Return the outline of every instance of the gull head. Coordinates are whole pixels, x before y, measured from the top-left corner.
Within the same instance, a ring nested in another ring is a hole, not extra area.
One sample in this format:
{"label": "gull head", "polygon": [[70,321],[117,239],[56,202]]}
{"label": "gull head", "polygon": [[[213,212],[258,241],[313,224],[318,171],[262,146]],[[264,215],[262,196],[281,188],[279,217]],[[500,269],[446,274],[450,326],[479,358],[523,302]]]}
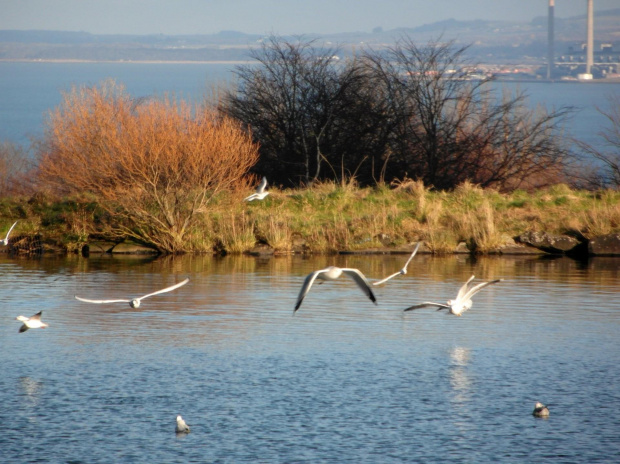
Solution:
{"label": "gull head", "polygon": [[133,308],[138,308],[140,305],[140,300],[136,298],[137,299],[132,299],[129,303],[129,305]]}

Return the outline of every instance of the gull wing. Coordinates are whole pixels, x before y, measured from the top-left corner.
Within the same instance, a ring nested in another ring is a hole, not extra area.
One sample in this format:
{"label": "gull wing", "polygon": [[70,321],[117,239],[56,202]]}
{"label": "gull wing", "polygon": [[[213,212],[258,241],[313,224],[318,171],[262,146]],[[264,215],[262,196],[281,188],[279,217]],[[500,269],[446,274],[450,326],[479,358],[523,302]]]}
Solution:
{"label": "gull wing", "polygon": [[5,239],[6,240],[8,240],[10,234],[13,229],[17,223],[19,221],[15,221],[8,231],[6,236]]}
{"label": "gull wing", "polygon": [[372,283],[373,286],[377,286],[382,284],[395,277],[402,274],[401,270],[379,281],[375,282]]}
{"label": "gull wing", "polygon": [[260,194],[264,192],[264,191],[267,186],[267,181],[266,177],[263,177],[261,181],[256,190],[256,193]]}
{"label": "gull wing", "polygon": [[416,254],[420,246],[420,242],[418,242],[416,246],[405,264],[401,271],[402,274],[406,274],[407,270],[407,268],[409,264]]}
{"label": "gull wing", "polygon": [[294,310],[295,313],[301,305],[303,300],[309,291],[313,283],[316,279],[319,274],[326,271],[326,269],[315,271],[306,277],[303,284],[299,294],[297,300]]}
{"label": "gull wing", "polygon": [[499,279],[495,280],[481,283],[476,285],[469,290],[464,296],[465,299],[468,300],[470,299],[483,288],[489,285],[497,283],[502,281],[505,279]]}
{"label": "gull wing", "polygon": [[411,306],[403,310],[405,311],[409,311],[425,307],[437,307],[438,309],[439,310],[444,309],[448,309],[451,307],[449,306],[444,304],[432,302],[424,302],[419,304]]}
{"label": "gull wing", "polygon": [[27,325],[26,324],[22,324],[22,326],[20,326],[19,333],[22,333],[28,330],[29,329]]}
{"label": "gull wing", "polygon": [[166,288],[157,291],[143,296],[139,298],[140,300],[149,297],[159,294],[172,291],[188,283],[190,278],[186,278],[186,279],[176,284]]}
{"label": "gull wing", "polygon": [[407,273],[407,268],[409,264],[413,258],[416,254],[420,246],[420,242],[418,242],[415,248],[409,257],[403,268],[399,271],[379,281],[371,283],[374,286],[380,285],[395,277],[399,275],[403,275]]}
{"label": "gull wing", "polygon": [[359,270],[351,268],[345,268],[341,271],[351,277],[373,303],[378,304],[375,296],[373,293],[370,285],[365,277]]}
{"label": "gull wing", "polygon": [[38,313],[34,315],[29,318],[31,320],[40,320],[42,315],[42,311],[39,311]]}
{"label": "gull wing", "polygon": [[468,288],[469,284],[475,277],[473,274],[466,283],[460,288],[456,298],[456,300],[461,300],[465,295],[468,291]]}
{"label": "gull wing", "polygon": [[75,299],[76,299],[80,301],[91,303],[100,304],[110,303],[123,302],[127,303],[131,301],[132,300],[124,299],[103,300],[94,300],[78,297],[76,294]]}
{"label": "gull wing", "polygon": [[256,193],[253,194],[245,198],[244,201],[252,201],[259,197],[258,196]]}

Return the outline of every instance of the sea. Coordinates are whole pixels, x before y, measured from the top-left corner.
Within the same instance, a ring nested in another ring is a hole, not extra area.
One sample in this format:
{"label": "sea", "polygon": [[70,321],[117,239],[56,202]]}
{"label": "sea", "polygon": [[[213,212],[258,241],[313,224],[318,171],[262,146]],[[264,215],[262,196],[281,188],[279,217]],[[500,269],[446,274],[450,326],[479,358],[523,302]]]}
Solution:
{"label": "sea", "polygon": [[[139,97],[171,95],[189,101],[198,102],[209,96],[211,91],[218,86],[234,83],[236,69],[244,63],[148,63],[126,62],[105,63],[97,62],[0,62],[0,142],[7,141],[26,148],[35,140],[43,136],[49,113],[61,103],[64,94],[74,87],[98,85],[107,80],[111,79],[123,85],[132,96]],[[527,103],[532,110],[540,106],[550,110],[570,106],[576,111],[561,129],[564,137],[577,139],[590,144],[599,149],[606,149],[600,132],[610,127],[607,118],[601,113],[610,111],[610,97],[620,95],[620,83],[583,82],[511,82],[504,81],[492,84],[498,91],[507,90],[511,92],[522,91],[528,96]]]}

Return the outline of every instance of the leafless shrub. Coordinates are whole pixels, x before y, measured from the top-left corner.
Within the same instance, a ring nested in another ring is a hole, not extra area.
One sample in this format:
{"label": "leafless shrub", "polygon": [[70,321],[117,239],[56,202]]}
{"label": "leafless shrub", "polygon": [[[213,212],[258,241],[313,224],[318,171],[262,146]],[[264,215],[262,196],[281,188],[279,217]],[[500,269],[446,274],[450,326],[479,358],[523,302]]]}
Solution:
{"label": "leafless shrub", "polygon": [[186,235],[196,224],[197,216],[205,211],[211,199],[221,191],[234,188],[257,159],[257,147],[251,142],[251,135],[241,129],[237,123],[210,110],[168,98],[134,101],[121,86],[109,81],[99,87],[75,88],[64,96],[62,104],[50,114],[44,142],[39,153],[39,180],[61,194],[92,194],[116,219],[116,231],[153,245],[165,252],[187,251]]}

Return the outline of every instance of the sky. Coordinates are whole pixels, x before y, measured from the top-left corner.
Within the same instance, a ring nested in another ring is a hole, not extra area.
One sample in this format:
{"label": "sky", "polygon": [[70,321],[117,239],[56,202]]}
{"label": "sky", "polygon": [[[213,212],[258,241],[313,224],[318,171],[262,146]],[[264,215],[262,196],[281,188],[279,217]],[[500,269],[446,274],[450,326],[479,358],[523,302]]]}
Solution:
{"label": "sky", "polygon": [[[96,34],[163,34],[167,35],[210,34],[232,30],[246,33],[286,35],[293,34],[327,34],[343,32],[371,32],[376,26],[388,30],[403,27],[414,27],[452,18],[458,20],[484,19],[529,21],[536,16],[547,16],[548,0],[297,0],[0,0],[0,29],[80,31]],[[559,18],[586,14],[586,0],[555,0],[555,16]],[[620,0],[594,0],[595,11],[620,7]]]}

